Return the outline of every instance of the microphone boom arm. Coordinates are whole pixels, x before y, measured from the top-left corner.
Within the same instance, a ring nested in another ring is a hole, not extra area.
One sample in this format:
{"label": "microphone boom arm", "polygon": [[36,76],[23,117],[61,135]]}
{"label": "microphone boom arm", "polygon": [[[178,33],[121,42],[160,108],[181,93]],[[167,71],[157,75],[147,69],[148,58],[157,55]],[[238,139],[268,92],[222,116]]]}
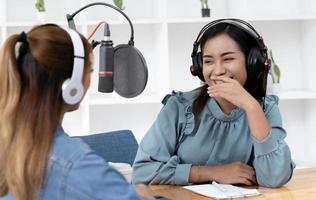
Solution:
{"label": "microphone boom arm", "polygon": [[[127,15],[119,9],[116,7],[110,4],[101,2],[95,2],[97,3],[92,3],[85,6],[76,11],[72,14],[68,14],[66,15],[67,19],[68,22],[70,27],[75,29],[75,24],[73,20],[73,19],[77,14],[83,10],[87,9],[86,8],[98,5],[101,5],[109,7],[117,11],[124,16],[127,20],[130,26],[131,30],[131,34],[130,39],[128,43],[128,44],[133,46],[134,44],[134,29],[131,21]],[[72,24],[72,25],[70,24],[71,22]]]}

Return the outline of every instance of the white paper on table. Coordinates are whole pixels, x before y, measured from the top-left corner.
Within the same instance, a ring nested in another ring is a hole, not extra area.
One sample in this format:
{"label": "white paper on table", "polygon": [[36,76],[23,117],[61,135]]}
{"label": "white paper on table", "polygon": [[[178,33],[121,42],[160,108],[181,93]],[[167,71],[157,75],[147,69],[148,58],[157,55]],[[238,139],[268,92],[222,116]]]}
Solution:
{"label": "white paper on table", "polygon": [[262,194],[256,189],[248,189],[231,185],[227,184],[217,184],[224,190],[221,190],[217,187],[212,184],[201,184],[203,185],[198,185],[184,186],[184,188],[192,191],[201,195],[218,199],[236,198],[245,197],[256,196]]}

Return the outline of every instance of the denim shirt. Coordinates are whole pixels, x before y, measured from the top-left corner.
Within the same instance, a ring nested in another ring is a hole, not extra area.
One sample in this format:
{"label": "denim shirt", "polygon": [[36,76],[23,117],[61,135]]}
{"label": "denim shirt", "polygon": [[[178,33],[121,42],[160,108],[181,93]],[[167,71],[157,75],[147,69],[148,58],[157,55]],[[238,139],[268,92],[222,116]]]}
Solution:
{"label": "denim shirt", "polygon": [[[62,127],[58,127],[55,133],[55,137],[51,154],[50,154],[46,173],[41,190],[37,199],[46,200],[96,200],[100,199],[115,200],[136,200],[141,198],[136,193],[132,185],[128,184],[120,173],[111,168],[104,159],[95,154],[87,145],[78,138],[71,138],[65,133]],[[10,194],[0,198],[0,200],[10,200],[14,198]]]}

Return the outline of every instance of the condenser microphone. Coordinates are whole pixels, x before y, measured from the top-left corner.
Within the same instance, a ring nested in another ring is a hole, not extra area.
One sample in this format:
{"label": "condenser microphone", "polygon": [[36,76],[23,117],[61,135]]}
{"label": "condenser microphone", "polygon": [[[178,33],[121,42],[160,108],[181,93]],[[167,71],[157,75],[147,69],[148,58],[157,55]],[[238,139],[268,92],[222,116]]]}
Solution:
{"label": "condenser microphone", "polygon": [[148,73],[146,60],[138,49],[134,45],[134,30],[132,22],[126,14],[116,7],[110,4],[105,3],[101,2],[95,2],[87,5],[81,8],[72,14],[67,14],[67,19],[69,27],[76,30],[75,23],[73,19],[78,13],[87,8],[92,6],[101,5],[109,7],[115,10],[125,17],[128,22],[130,26],[131,32],[130,38],[127,44],[122,44],[118,45],[113,48],[113,42],[109,38],[110,34],[109,31],[108,24],[106,24],[107,30],[105,28],[105,39],[100,42],[96,41],[92,41],[92,46],[93,48],[100,44],[99,67],[99,76],[98,91],[101,92],[105,92],[105,93],[114,91],[121,96],[127,98],[132,98],[142,93],[146,86],[148,78]]}
{"label": "condenser microphone", "polygon": [[114,52],[113,43],[111,39],[110,41],[110,34],[109,25],[105,23],[104,35],[106,40],[102,40],[100,44],[99,55],[99,76],[98,91],[101,92],[108,93],[113,92],[113,79],[114,73],[113,75],[114,59]]}

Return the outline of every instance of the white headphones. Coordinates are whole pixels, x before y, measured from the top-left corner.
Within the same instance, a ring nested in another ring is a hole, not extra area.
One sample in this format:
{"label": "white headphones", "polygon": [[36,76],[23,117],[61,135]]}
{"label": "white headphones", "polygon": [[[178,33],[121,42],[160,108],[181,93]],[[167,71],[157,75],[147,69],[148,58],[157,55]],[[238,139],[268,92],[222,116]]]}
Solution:
{"label": "white headphones", "polygon": [[83,43],[79,34],[75,31],[74,30],[65,28],[64,30],[66,31],[71,38],[71,39],[73,46],[74,52],[74,56],[73,69],[71,78],[65,80],[62,86],[62,96],[65,103],[72,105],[79,103],[82,98],[84,94],[83,84],[82,83],[82,79],[84,68],[84,48]]}

